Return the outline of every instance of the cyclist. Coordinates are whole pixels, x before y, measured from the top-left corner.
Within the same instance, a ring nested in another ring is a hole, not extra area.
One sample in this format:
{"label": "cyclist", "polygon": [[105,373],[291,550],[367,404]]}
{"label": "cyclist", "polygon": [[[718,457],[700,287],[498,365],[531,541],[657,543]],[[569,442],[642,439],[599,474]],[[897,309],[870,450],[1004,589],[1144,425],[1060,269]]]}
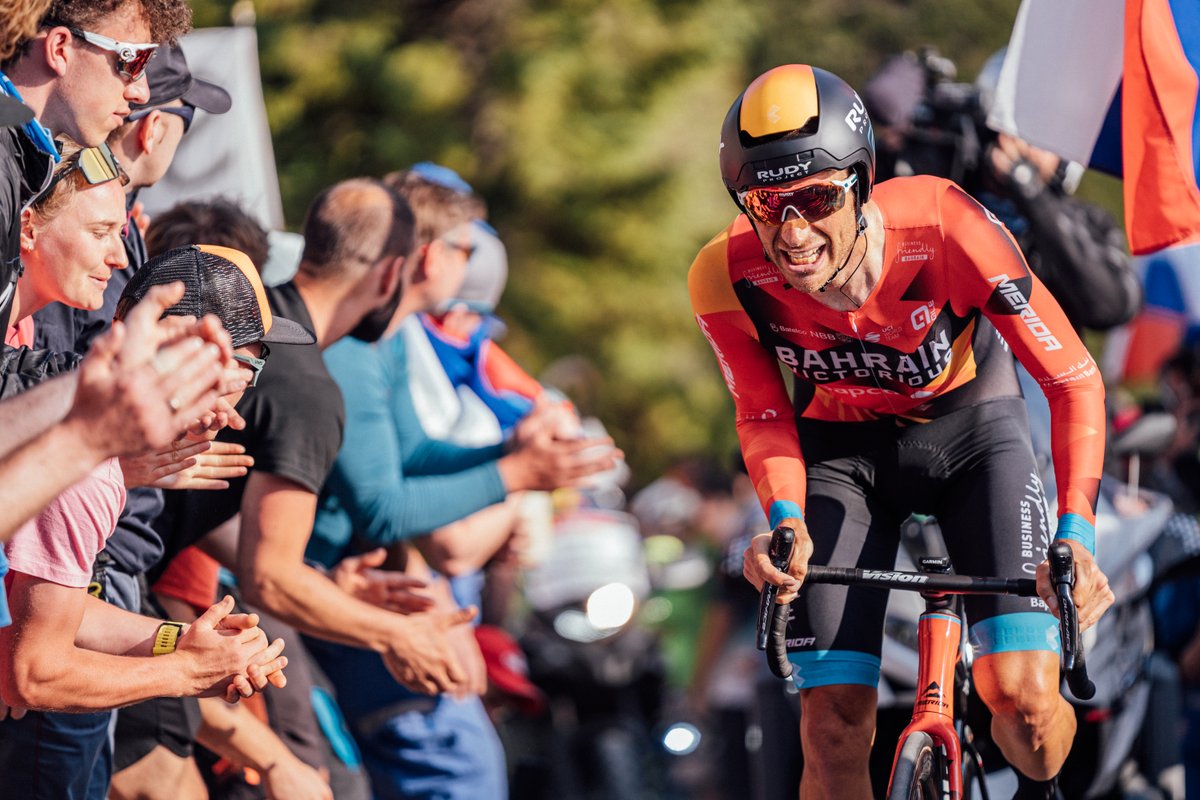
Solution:
{"label": "cyclist", "polygon": [[[809,563],[888,570],[894,566],[901,522],[911,511],[937,515],[956,569],[966,574],[1036,575],[1041,598],[968,598],[977,692],[994,714],[992,738],[1021,776],[1020,796],[1047,796],[1072,744],[1076,718],[1059,692],[1057,629],[1045,555],[1051,529],[1010,350],[1036,379],[1050,401],[1059,503],[1056,537],[1068,540],[1077,560],[1076,600],[1082,629],[1092,625],[1114,598],[1094,560],[1094,504],[1101,471],[1105,425],[1103,387],[1097,366],[1002,224],[952,182],[924,175],[874,183],[874,140],[870,122],[856,91],[828,71],[805,65],[785,65],[763,73],[735,100],[722,126],[720,163],[724,184],[742,213],[702,249],[688,275],[693,309],[733,395],[741,449],[771,526],[789,525],[797,531],[796,551],[786,574],[772,568],[766,553],[770,534],[755,536],[743,559],[748,581],[780,585],[779,603],[795,600]],[[814,584],[795,606],[787,643],[802,701],[803,798],[870,798],[868,759],[872,738],[886,592]],[[778,363],[795,374],[791,400]]]}

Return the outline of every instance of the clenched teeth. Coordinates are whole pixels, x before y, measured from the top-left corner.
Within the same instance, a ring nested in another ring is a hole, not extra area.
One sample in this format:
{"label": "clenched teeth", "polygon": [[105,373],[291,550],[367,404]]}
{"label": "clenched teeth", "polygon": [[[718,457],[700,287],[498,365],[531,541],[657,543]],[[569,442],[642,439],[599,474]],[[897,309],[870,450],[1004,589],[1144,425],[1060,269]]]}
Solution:
{"label": "clenched teeth", "polygon": [[819,257],[824,248],[824,244],[812,249],[803,251],[784,251],[784,255],[788,262],[793,265],[806,265],[814,263]]}

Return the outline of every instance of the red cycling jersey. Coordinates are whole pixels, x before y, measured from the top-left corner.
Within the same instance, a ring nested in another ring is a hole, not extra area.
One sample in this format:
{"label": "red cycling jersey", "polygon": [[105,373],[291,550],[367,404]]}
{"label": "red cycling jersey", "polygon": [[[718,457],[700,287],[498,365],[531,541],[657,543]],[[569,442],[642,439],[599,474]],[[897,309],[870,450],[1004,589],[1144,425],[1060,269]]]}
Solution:
{"label": "red cycling jersey", "polygon": [[[1059,514],[1075,513],[1094,524],[1094,505],[1102,467],[1105,426],[1103,387],[1099,370],[1055,300],[1028,267],[1016,243],[1000,221],[950,181],[924,176],[889,180],[876,186],[872,196],[882,215],[885,238],[882,274],[864,304],[854,312],[837,311],[788,286],[770,260],[744,214],[705,246],[690,268],[689,289],[697,322],[714,351],[736,406],[736,424],[746,464],[767,514],[777,501],[804,509],[806,477],[794,416],[850,423],[890,416],[915,424],[994,397],[1019,395],[1008,346],[1043,389],[1051,408],[1053,457],[1058,483]],[[790,398],[778,364],[783,363],[796,375],[794,398]]]}

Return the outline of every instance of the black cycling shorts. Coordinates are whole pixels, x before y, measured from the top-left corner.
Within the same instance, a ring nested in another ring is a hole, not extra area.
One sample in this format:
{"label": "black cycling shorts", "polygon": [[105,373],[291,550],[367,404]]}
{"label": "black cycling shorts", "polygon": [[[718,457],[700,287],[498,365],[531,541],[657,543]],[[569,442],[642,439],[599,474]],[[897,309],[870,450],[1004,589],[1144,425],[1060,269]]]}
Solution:
{"label": "black cycling shorts", "polygon": [[[1033,577],[1046,552],[1051,532],[1044,491],[1037,469],[1023,399],[1016,397],[992,400],[957,410],[924,424],[897,419],[850,423],[798,420],[798,430],[809,477],[805,521],[814,546],[811,564],[886,570],[895,568],[901,523],[912,513],[936,515],[956,573],[984,576]],[[797,685],[803,688],[836,684],[877,685],[887,593],[884,589],[815,584],[803,587],[788,627],[788,649]],[[977,656],[996,652],[1058,649],[1058,624],[1040,599],[1005,596],[965,597],[971,642]]]}

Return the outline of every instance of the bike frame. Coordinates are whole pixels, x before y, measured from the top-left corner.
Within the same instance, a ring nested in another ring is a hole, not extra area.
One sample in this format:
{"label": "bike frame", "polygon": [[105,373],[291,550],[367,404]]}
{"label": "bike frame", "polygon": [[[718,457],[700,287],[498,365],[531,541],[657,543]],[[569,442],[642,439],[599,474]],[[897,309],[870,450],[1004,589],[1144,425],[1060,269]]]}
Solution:
{"label": "bike frame", "polygon": [[[901,734],[889,779],[889,796],[904,744],[912,732],[924,733],[942,752],[944,770],[942,792],[951,800],[960,800],[963,794],[963,752],[955,718],[955,672],[961,655],[962,625],[954,595],[1007,594],[1028,597],[1037,597],[1035,580],[1027,578],[980,577],[952,574],[949,558],[921,558],[919,572],[834,567],[809,565],[806,582],[920,591],[926,602],[926,609],[918,620],[918,693],[912,719]],[[1055,541],[1048,549],[1050,580],[1058,601],[1061,650],[1060,664],[1072,693],[1081,700],[1091,699],[1096,689],[1088,677],[1071,589],[1076,581],[1072,550],[1064,541]],[[776,602],[778,586],[767,583],[761,589],[757,636],[757,648],[767,651],[768,666],[777,677],[789,678],[793,670],[787,656],[786,632],[789,606]],[[776,570],[786,571],[792,552],[794,531],[784,525],[774,529],[768,555]]]}
{"label": "bike frame", "polygon": [[[913,717],[899,736],[892,769],[894,775],[897,760],[906,739],[913,732],[924,732],[943,750],[947,797],[956,800],[962,797],[962,750],[955,719],[955,671],[961,653],[962,621],[953,611],[952,604],[943,596],[925,595],[927,606],[918,621],[918,682]],[[889,777],[889,796],[892,788]]]}

